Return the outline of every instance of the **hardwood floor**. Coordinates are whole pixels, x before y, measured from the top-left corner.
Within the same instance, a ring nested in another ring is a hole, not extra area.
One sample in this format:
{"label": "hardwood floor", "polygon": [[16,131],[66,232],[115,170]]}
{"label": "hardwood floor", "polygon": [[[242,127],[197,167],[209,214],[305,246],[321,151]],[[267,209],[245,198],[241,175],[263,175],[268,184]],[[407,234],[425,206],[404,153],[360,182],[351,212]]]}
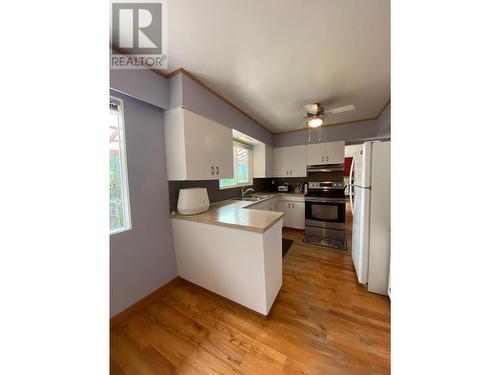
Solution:
{"label": "hardwood floor", "polygon": [[[224,374],[228,373],[251,374],[390,374],[390,304],[387,297],[370,293],[357,283],[354,267],[349,253],[302,243],[303,233],[284,230],[283,237],[295,240],[283,261],[283,286],[267,319],[188,282],[180,279],[170,285],[163,296],[111,330],[111,374]],[[350,211],[347,224],[350,232]]]}

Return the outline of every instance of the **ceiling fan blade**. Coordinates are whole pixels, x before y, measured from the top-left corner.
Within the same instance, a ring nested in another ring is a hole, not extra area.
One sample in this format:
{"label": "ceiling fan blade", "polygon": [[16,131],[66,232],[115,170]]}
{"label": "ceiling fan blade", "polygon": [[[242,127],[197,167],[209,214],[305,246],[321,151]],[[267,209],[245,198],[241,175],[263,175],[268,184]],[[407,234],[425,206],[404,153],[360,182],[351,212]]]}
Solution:
{"label": "ceiling fan blade", "polygon": [[325,109],[325,113],[330,114],[335,114],[343,112],[351,111],[356,109],[356,107],[355,106],[351,104],[352,105],[347,105],[330,109],[326,110]]}

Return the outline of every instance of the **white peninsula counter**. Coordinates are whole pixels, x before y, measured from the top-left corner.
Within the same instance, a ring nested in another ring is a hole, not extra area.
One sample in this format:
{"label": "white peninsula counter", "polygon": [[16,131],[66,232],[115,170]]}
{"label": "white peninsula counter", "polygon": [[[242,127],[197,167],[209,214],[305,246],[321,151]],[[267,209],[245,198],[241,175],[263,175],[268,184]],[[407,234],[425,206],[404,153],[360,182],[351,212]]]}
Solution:
{"label": "white peninsula counter", "polygon": [[249,207],[257,202],[232,200],[213,204],[207,212],[196,215],[185,215],[175,214],[171,215],[178,274],[182,278],[264,315],[268,314],[282,285],[282,237],[283,213],[253,209]]}

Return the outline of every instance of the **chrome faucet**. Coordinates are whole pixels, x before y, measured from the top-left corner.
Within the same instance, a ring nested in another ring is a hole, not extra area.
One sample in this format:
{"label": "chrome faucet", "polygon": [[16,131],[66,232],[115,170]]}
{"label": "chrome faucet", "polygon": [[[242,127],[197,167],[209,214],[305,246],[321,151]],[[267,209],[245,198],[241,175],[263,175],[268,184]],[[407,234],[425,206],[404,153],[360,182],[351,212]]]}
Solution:
{"label": "chrome faucet", "polygon": [[253,188],[249,188],[245,190],[244,189],[242,186],[241,191],[241,198],[244,198],[245,194],[249,192],[250,191],[254,192],[254,189]]}

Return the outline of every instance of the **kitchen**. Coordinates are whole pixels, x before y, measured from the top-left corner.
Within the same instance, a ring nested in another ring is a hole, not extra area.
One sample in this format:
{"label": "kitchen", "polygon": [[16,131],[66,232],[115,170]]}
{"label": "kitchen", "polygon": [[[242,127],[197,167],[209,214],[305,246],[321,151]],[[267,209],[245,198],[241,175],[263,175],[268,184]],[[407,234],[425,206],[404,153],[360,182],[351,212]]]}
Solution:
{"label": "kitchen", "polygon": [[[355,67],[358,52],[380,61],[376,91],[367,87],[350,96],[335,95],[338,86],[350,84],[347,76],[339,75],[337,84],[325,79],[308,86],[297,81],[284,84],[282,75],[262,83],[262,93],[242,90],[236,95],[223,59],[197,60],[197,51],[186,47],[191,42],[179,34],[173,39],[183,39],[185,54],[164,74],[146,69],[110,69],[110,107],[114,123],[109,132],[113,141],[113,165],[119,178],[113,198],[111,248],[111,352],[112,372],[147,373],[146,365],[158,371],[163,366],[182,372],[185,367],[201,374],[217,367],[219,372],[268,373],[274,371],[324,373],[342,371],[388,373],[390,369],[389,229],[390,124],[391,110],[388,72],[387,15],[383,6],[372,6],[384,15],[378,20],[379,33],[368,33],[363,37],[386,45],[382,50],[331,51],[338,58],[351,59],[353,72],[371,82],[366,71]],[[259,110],[248,112],[265,92],[280,90],[280,96],[267,95],[268,105],[258,105]],[[317,72],[327,78],[332,67],[325,61]],[[346,161],[346,150],[357,147],[352,164]],[[269,122],[278,109],[282,118]],[[110,53],[118,55],[126,52],[116,47]],[[214,40],[221,40],[221,31],[215,30]]]}
{"label": "kitchen", "polygon": [[[3,2],[2,111],[0,281],[2,290],[0,374],[111,374],[115,375],[214,374],[405,374],[500,374],[498,339],[500,332],[498,293],[500,195],[494,192],[498,182],[498,89],[500,81],[498,2],[346,0],[88,0],[73,13],[65,0]],[[476,205],[463,204],[470,191],[481,192]]]}
{"label": "kitchen", "polygon": [[[360,283],[368,286],[368,290],[387,295],[389,275],[389,184],[390,142],[369,142],[359,145],[349,172],[349,179],[354,187],[351,194],[345,195],[344,176],[345,141],[311,143],[306,145],[272,148],[238,131],[223,127],[184,108],[178,108],[165,112],[166,159],[170,182],[171,207],[176,207],[171,216],[179,276],[266,316],[269,312],[281,286],[281,228],[304,231],[304,242],[347,251],[345,228],[346,204],[348,200],[354,209],[353,248],[352,255]],[[221,189],[242,184],[241,196],[214,203]],[[251,243],[253,235],[256,242],[250,248],[259,249],[257,258],[250,257],[256,252],[234,245]],[[378,209],[377,217],[370,221],[377,223],[369,233],[370,220],[368,213]],[[257,287],[253,281],[260,272],[267,282]],[[372,148],[377,157],[373,162],[373,179],[378,181],[371,189],[372,167]],[[370,207],[370,196],[366,196],[366,192],[373,194],[373,202],[381,202]],[[249,238],[247,231],[263,233],[263,238],[252,234]],[[236,175],[238,180],[227,186],[227,179],[233,180]],[[261,304],[257,307],[257,295],[260,295]],[[370,264],[370,282],[367,271],[369,260]],[[210,259],[221,259],[220,263],[213,263]],[[204,234],[192,238],[194,232]],[[216,188],[211,180],[220,183]],[[209,275],[219,275],[215,280]],[[207,149],[201,149],[202,145],[208,145]],[[242,273],[243,268],[250,273]]]}

